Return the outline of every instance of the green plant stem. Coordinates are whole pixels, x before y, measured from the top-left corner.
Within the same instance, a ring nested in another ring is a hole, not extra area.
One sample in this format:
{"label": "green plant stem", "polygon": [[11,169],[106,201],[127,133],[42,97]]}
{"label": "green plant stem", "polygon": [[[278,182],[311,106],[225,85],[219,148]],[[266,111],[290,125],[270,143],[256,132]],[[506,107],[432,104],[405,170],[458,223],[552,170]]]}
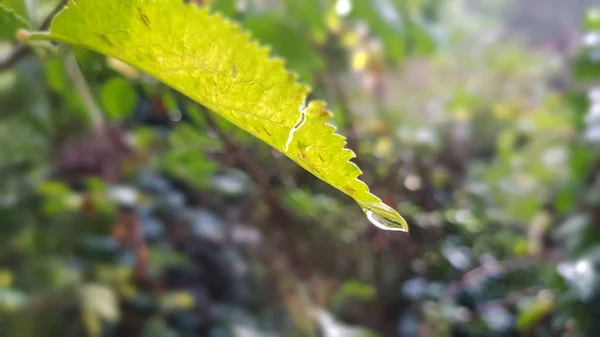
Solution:
{"label": "green plant stem", "polygon": [[99,129],[104,123],[102,111],[95,100],[91,91],[79,67],[75,58],[72,53],[68,53],[65,57],[65,65],[68,73],[74,83],[76,90],[80,96],[87,111],[90,117],[91,123],[94,129]]}

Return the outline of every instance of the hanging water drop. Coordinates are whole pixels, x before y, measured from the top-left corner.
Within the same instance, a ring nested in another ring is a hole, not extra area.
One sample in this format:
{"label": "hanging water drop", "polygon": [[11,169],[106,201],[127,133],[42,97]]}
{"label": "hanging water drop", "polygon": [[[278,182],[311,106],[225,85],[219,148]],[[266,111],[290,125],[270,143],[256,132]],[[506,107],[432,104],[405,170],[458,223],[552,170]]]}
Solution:
{"label": "hanging water drop", "polygon": [[372,224],[381,229],[391,231],[395,231],[408,232],[406,225],[398,221],[384,217],[368,209],[363,209],[368,219]]}

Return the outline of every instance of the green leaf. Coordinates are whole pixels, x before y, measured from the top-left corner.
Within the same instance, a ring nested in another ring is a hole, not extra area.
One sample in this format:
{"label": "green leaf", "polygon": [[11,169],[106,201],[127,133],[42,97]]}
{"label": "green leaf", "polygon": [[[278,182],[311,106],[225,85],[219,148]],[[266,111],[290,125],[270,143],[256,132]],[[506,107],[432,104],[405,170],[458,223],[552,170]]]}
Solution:
{"label": "green leaf", "polygon": [[26,19],[25,19],[14,11],[13,9],[4,6],[4,4],[0,4],[0,38],[9,39],[15,39],[15,35],[18,30],[22,28],[29,28],[29,25]]}
{"label": "green leaf", "polygon": [[119,77],[114,77],[107,81],[102,88],[101,99],[102,104],[107,113],[113,118],[118,119],[128,115],[135,107],[137,100],[137,95],[132,85],[126,79]]}
{"label": "green leaf", "polygon": [[[2,6],[7,9],[12,10],[19,16],[23,18],[28,19],[28,15],[27,8],[25,4],[25,0],[0,0],[0,6]],[[25,21],[29,22],[28,20]]]}
{"label": "green leaf", "polygon": [[238,25],[203,8],[192,5],[184,5],[178,0],[74,0],[54,18],[49,34],[30,34],[32,40],[55,40],[85,47],[116,58],[137,67],[191,98],[280,151],[314,175],[355,199],[376,226],[386,229],[408,231],[407,222],[393,209],[369,192],[368,186],[358,179],[361,170],[349,160],[356,156],[351,150],[344,148],[346,139],[334,133],[335,128],[329,124],[332,115],[325,108],[325,103],[320,101],[306,102],[309,88],[296,82],[295,76],[285,70],[283,60],[269,58],[269,50],[252,41],[250,35],[242,31]]}

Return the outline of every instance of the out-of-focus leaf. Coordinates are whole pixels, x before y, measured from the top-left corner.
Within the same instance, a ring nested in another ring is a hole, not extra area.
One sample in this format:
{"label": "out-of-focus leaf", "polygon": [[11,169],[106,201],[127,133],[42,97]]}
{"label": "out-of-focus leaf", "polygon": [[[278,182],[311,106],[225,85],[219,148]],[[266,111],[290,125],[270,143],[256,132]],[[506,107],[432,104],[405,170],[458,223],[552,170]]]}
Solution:
{"label": "out-of-focus leaf", "polygon": [[56,57],[44,63],[44,70],[47,82],[50,88],[56,92],[60,93],[64,91],[68,82],[66,75],[64,62],[62,58]]}
{"label": "out-of-focus leaf", "polygon": [[324,16],[326,12],[325,5],[323,0],[305,0],[301,1],[293,0],[285,0],[286,9],[287,9],[286,13],[290,16],[290,21],[303,25],[309,29],[309,30],[317,40],[321,40],[324,36],[325,32],[325,18]]}
{"label": "out-of-focus leaf", "polygon": [[105,286],[97,284],[89,284],[84,286],[80,290],[81,304],[83,313],[82,318],[90,336],[93,337],[100,337],[102,334],[102,321],[113,322],[120,318],[120,310],[117,296],[111,289]]}
{"label": "out-of-focus leaf", "polygon": [[372,285],[356,280],[350,280],[345,282],[335,296],[337,302],[349,298],[351,298],[366,302],[374,300],[376,294],[376,290]]}
{"label": "out-of-focus leaf", "polygon": [[415,54],[420,56],[429,55],[435,51],[437,44],[433,36],[429,30],[423,25],[412,21],[410,28],[411,34],[411,52]]}
{"label": "out-of-focus leaf", "polygon": [[583,81],[596,80],[600,79],[600,47],[593,48],[584,49],[576,59],[573,68],[573,75],[576,80]]}
{"label": "out-of-focus leaf", "polygon": [[133,134],[134,140],[136,147],[142,150],[148,150],[154,141],[157,137],[155,130],[149,127],[139,127],[133,130]]}
{"label": "out-of-focus leaf", "polygon": [[0,289],[0,312],[5,311],[14,311],[23,308],[27,303],[28,299],[25,293],[17,290],[9,289]]}
{"label": "out-of-focus leaf", "polygon": [[13,282],[13,274],[10,270],[6,269],[0,269],[0,289],[3,288],[7,288],[11,286]]}
{"label": "out-of-focus leaf", "polygon": [[38,191],[43,195],[49,197],[54,197],[66,195],[70,192],[68,186],[63,183],[56,181],[46,181],[38,184]]}
{"label": "out-of-focus leaf", "polygon": [[236,0],[211,0],[209,4],[212,10],[219,12],[229,17],[233,17],[235,15],[236,11]]}
{"label": "out-of-focus leaf", "polygon": [[309,191],[301,189],[295,189],[285,194],[283,201],[290,207],[295,210],[300,214],[316,218],[321,217],[325,214],[334,210],[338,207],[336,200],[326,195],[321,195],[319,194],[315,195]]}
{"label": "out-of-focus leaf", "polygon": [[104,108],[110,117],[116,119],[120,119],[132,112],[135,107],[137,100],[137,96],[135,90],[129,81],[121,77],[114,77],[107,81],[103,86],[101,94],[101,101]]}
{"label": "out-of-focus leaf", "polygon": [[183,291],[177,291],[175,292],[171,292],[164,294],[161,298],[161,308],[166,311],[175,310],[187,310],[191,309],[194,305],[194,298],[189,292]]}
{"label": "out-of-focus leaf", "polygon": [[251,31],[254,37],[260,41],[271,46],[274,54],[284,58],[289,69],[297,72],[301,80],[307,83],[313,83],[314,75],[323,69],[325,63],[320,56],[308,40],[299,32],[287,24],[270,15],[254,15],[244,21],[244,27]]}
{"label": "out-of-focus leaf", "polygon": [[531,329],[534,325],[547,315],[554,307],[552,299],[539,298],[527,304],[522,308],[520,313],[517,319],[517,328],[520,330],[527,330]]}
{"label": "out-of-focus leaf", "polygon": [[499,157],[504,163],[509,163],[514,154],[514,147],[516,143],[518,135],[514,130],[510,129],[505,130],[499,135],[497,143],[497,149]]}
{"label": "out-of-focus leaf", "polygon": [[18,76],[17,72],[13,70],[14,71],[7,71],[0,73],[0,99],[8,99],[18,82]]}
{"label": "out-of-focus leaf", "polygon": [[507,214],[508,213],[517,219],[523,221],[529,221],[536,213],[542,206],[541,201],[535,196],[530,197],[516,198],[513,197],[506,201]]}
{"label": "out-of-focus leaf", "polygon": [[25,0],[0,0],[0,6],[13,10],[16,13],[23,18],[27,18],[28,16],[27,8],[25,4]]}
{"label": "out-of-focus leaf", "polygon": [[586,16],[584,26],[587,30],[592,31],[596,31],[600,32],[600,7],[596,8],[594,8],[589,10]]}
{"label": "out-of-focus leaf", "polygon": [[554,204],[556,208],[557,213],[562,215],[567,213],[575,203],[577,200],[576,198],[578,194],[577,191],[579,187],[573,182],[567,182],[560,186],[556,194]]}
{"label": "out-of-focus leaf", "polygon": [[0,38],[9,39],[15,39],[15,35],[17,31],[22,28],[29,28],[29,24],[26,19],[21,16],[12,9],[6,7],[0,2]]}
{"label": "out-of-focus leaf", "polygon": [[215,164],[204,156],[206,149],[219,144],[216,140],[198,132],[188,125],[179,125],[171,134],[169,139],[170,141],[171,149],[168,153],[165,159],[165,165],[168,171],[176,176],[186,180],[198,187],[203,188],[207,187],[210,182],[209,178],[216,168]]}
{"label": "out-of-focus leaf", "polygon": [[586,175],[589,171],[593,162],[595,155],[594,151],[590,147],[585,144],[578,143],[574,143],[570,149],[570,170],[572,175],[574,179],[580,181],[584,180]]}

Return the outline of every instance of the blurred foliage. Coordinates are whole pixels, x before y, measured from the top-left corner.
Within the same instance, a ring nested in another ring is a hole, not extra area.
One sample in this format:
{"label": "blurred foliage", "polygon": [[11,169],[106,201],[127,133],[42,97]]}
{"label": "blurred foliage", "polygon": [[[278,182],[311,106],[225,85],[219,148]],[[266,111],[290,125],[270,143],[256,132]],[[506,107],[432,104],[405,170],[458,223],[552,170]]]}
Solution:
{"label": "blurred foliage", "polygon": [[[0,289],[0,336],[176,336],[399,336],[403,337],[460,336],[596,336],[600,331],[599,169],[600,119],[600,9],[591,8],[578,24],[582,33],[564,32],[573,47],[563,46],[564,35],[541,46],[518,42],[497,12],[492,16],[470,9],[470,1],[402,0],[246,1],[196,1],[239,21],[314,88],[314,97],[327,100],[336,114],[335,123],[358,153],[365,179],[384,200],[407,214],[412,234],[393,234],[373,228],[352,202],[247,134],[219,118],[208,119],[201,108],[146,75],[118,61],[80,49],[39,47],[9,67],[0,68]],[[0,5],[37,26],[58,2],[49,0],[26,1],[37,5],[34,13],[20,0],[2,0]],[[0,63],[16,44],[11,36],[2,36]],[[484,9],[504,7],[489,2]],[[82,94],[87,86],[92,99]]]}

